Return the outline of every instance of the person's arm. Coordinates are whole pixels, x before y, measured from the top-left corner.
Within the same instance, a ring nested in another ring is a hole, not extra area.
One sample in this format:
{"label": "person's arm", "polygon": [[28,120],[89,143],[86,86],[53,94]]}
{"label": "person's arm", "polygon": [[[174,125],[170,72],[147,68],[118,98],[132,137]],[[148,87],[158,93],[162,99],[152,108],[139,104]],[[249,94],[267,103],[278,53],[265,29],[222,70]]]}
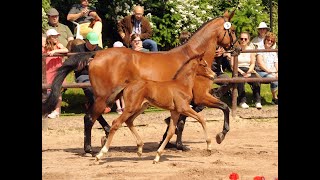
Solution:
{"label": "person's arm", "polygon": [[55,49],[51,51],[47,52],[49,56],[52,56],[56,53],[67,53],[68,51],[69,50],[65,47],[60,43],[56,45],[60,48],[59,49]]}
{"label": "person's arm", "polygon": [[88,15],[93,17],[96,21],[101,21],[102,23],[102,20],[99,16],[95,11],[90,11]]}
{"label": "person's arm", "polygon": [[74,40],[74,38],[73,34],[69,28],[69,27],[65,25],[65,27],[67,34],[67,40],[68,42],[72,40]]}
{"label": "person's arm", "polygon": [[150,23],[146,17],[143,17],[142,21],[142,25],[144,29],[145,30],[141,32],[140,37],[142,40],[151,38],[152,36],[152,29]]}
{"label": "person's arm", "polygon": [[255,64],[256,62],[255,53],[250,53],[250,63],[249,68],[247,72],[247,74],[251,74],[254,70]]}
{"label": "person's arm", "polygon": [[122,19],[117,23],[117,31],[121,38],[124,39],[125,37],[125,19],[126,17]]}
{"label": "person's arm", "polygon": [[81,17],[85,16],[89,11],[87,8],[83,8],[79,13],[75,5],[73,6],[72,7],[67,16],[67,20],[70,21],[75,21]]}
{"label": "person's arm", "polygon": [[[233,71],[234,60],[234,56],[231,56],[230,63],[230,65]],[[243,71],[238,67],[238,73],[241,73],[239,74],[243,75],[246,73]]]}
{"label": "person's arm", "polygon": [[265,65],[263,61],[263,56],[260,54],[258,54],[257,57],[257,66],[260,67],[261,70],[266,72],[267,73],[271,73],[271,72]]}

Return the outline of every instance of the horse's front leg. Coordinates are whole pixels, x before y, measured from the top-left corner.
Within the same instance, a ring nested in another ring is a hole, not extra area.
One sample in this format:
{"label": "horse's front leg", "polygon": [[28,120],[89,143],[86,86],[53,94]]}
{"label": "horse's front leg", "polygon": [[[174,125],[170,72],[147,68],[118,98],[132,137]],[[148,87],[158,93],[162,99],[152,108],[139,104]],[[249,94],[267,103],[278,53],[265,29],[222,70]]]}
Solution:
{"label": "horse's front leg", "polygon": [[230,109],[227,104],[215,97],[208,93],[204,93],[202,97],[197,96],[194,100],[196,104],[202,104],[208,107],[213,108],[217,108],[223,111],[224,115],[224,123],[222,132],[218,133],[216,136],[216,142],[219,144],[223,141],[228,131],[230,130],[229,125],[229,121]]}
{"label": "horse's front leg", "polygon": [[156,156],[154,160],[153,161],[154,164],[158,163],[160,159],[161,154],[162,154],[165,147],[172,137],[175,132],[175,128],[177,124],[178,119],[180,115],[179,113],[175,111],[171,111],[170,114],[171,112],[171,119],[169,125],[169,127],[166,138],[165,139],[159,148],[158,148]]}

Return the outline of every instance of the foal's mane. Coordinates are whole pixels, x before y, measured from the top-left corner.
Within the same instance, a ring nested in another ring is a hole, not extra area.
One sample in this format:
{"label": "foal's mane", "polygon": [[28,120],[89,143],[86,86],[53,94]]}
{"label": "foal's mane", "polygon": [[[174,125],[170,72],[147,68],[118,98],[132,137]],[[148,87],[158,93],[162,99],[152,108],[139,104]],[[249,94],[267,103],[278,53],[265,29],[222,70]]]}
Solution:
{"label": "foal's mane", "polygon": [[177,78],[180,73],[188,63],[194,59],[196,59],[203,55],[204,54],[199,54],[191,58],[182,64],[181,66],[176,72],[173,78],[171,79],[175,80]]}

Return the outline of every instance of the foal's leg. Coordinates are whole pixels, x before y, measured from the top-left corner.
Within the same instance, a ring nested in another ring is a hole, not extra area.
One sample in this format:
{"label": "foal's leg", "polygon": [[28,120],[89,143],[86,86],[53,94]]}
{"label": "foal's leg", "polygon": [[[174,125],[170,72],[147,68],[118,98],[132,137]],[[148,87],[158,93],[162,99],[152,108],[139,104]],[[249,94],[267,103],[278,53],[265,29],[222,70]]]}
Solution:
{"label": "foal's leg", "polygon": [[159,148],[158,148],[156,156],[153,162],[154,164],[159,162],[161,154],[162,154],[165,147],[168,142],[169,142],[173,135],[175,131],[175,128],[177,124],[178,119],[180,114],[174,111],[169,112],[171,113],[171,119],[169,125],[169,127],[166,138],[165,139]]}
{"label": "foal's leg", "polygon": [[205,140],[206,138],[207,146],[207,150],[210,151],[211,151],[211,138],[208,137],[207,132],[206,122],[201,114],[198,113],[191,108],[190,107],[188,108],[182,113],[197,120],[202,126],[204,134]]}
{"label": "foal's leg", "polygon": [[128,127],[134,136],[135,136],[137,144],[138,149],[137,152],[138,156],[141,157],[143,150],[143,146],[144,144],[141,138],[138,134],[134,125],[133,126],[133,122],[137,116],[141,114],[141,113],[145,111],[144,110],[148,108],[149,106],[148,104],[144,104],[140,110],[138,112],[134,111],[132,112],[137,112],[133,114],[135,115],[133,115],[126,121],[125,122]]}
{"label": "foal's leg", "polygon": [[113,120],[110,130],[109,137],[108,135],[107,141],[102,148],[98,154],[97,154],[95,158],[95,162],[97,162],[106,155],[110,147],[111,142],[116,131],[121,127],[122,123],[128,119],[128,118],[133,115],[126,112],[122,113],[117,119]]}

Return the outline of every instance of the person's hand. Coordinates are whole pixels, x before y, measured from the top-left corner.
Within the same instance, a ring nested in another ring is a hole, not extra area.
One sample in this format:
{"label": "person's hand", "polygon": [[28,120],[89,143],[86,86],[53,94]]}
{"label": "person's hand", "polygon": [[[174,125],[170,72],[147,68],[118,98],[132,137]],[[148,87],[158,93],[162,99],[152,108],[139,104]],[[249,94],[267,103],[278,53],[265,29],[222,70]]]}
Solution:
{"label": "person's hand", "polygon": [[249,72],[245,73],[244,72],[243,77],[247,78],[250,77],[251,77],[251,73],[247,73]]}
{"label": "person's hand", "polygon": [[84,16],[89,12],[88,8],[85,8],[81,10],[82,17],[83,16]]}
{"label": "person's hand", "polygon": [[125,33],[120,33],[121,38],[124,39],[125,35]]}
{"label": "person's hand", "polygon": [[215,53],[215,57],[220,57],[224,52],[224,48],[223,48],[220,46],[218,46],[218,48]]}
{"label": "person's hand", "polygon": [[50,51],[46,53],[50,56],[53,56],[56,51],[54,50]]}

